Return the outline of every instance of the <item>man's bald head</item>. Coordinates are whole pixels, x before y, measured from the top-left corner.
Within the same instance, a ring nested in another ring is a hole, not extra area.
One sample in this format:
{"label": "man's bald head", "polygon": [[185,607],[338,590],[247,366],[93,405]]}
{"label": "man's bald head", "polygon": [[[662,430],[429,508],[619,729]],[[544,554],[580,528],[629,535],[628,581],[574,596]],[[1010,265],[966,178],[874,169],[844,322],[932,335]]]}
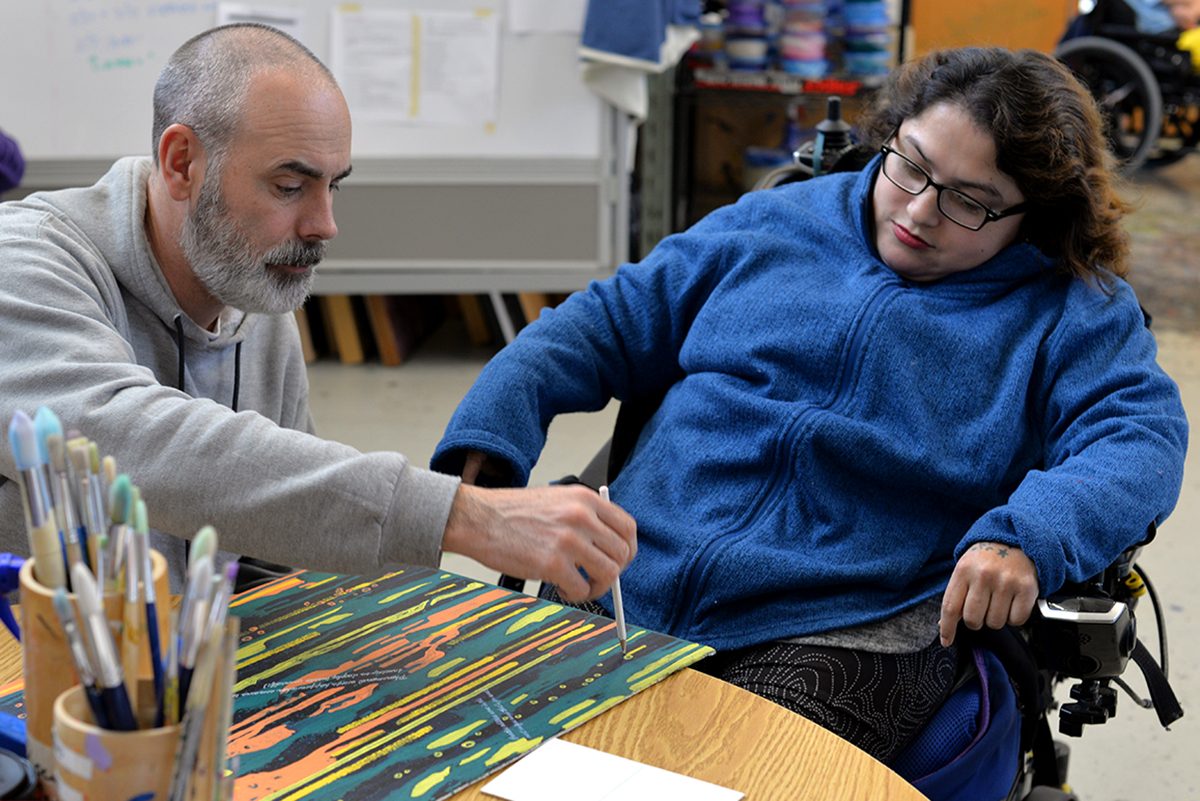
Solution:
{"label": "man's bald head", "polygon": [[214,161],[219,161],[238,127],[247,91],[254,76],[266,70],[282,70],[303,76],[315,83],[337,86],[333,75],[310,50],[290,36],[272,27],[253,23],[238,23],[210,29],[185,42],[171,57],[161,72],[155,87],[153,104],[152,151],[157,163],[159,142],[165,129],[175,123],[184,124],[193,130]]}

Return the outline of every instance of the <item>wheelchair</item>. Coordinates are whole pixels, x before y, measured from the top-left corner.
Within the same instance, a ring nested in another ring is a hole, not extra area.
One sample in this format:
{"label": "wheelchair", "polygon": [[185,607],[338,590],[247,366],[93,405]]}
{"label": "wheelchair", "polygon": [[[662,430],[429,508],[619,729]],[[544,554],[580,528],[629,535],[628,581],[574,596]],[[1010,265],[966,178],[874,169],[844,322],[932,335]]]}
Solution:
{"label": "wheelchair", "polygon": [[[1030,621],[1021,628],[973,631],[961,625],[956,641],[966,646],[955,687],[940,709],[891,766],[932,801],[1080,801],[1067,785],[1070,745],[1053,737],[1050,718],[1057,711],[1059,733],[1079,738],[1086,726],[1104,724],[1116,714],[1117,688],[1124,690],[1139,708],[1154,709],[1164,729],[1184,714],[1167,680],[1168,648],[1161,603],[1148,576],[1135,560],[1156,533],[1151,526],[1144,541],[1126,551],[1101,574],[1081,584],[1070,584],[1038,602]],[[577,476],[567,476],[558,483],[581,483],[594,488],[613,482],[632,450],[642,429],[662,398],[634,398],[621,403],[612,437]],[[1150,598],[1157,626],[1160,653],[1157,662],[1138,638],[1134,610],[1142,597]],[[1150,698],[1144,700],[1121,676],[1132,661],[1143,673]],[[525,580],[501,575],[499,585],[519,593],[524,590]],[[1070,685],[1070,702],[1058,705],[1056,688]],[[543,586],[541,597],[560,601]]]}
{"label": "wheelchair", "polygon": [[[972,631],[961,625],[957,638],[966,653],[956,685],[945,703],[891,767],[933,801],[1079,801],[1066,784],[1070,746],[1052,736],[1050,717],[1056,710],[1061,734],[1080,737],[1085,726],[1105,723],[1116,713],[1117,687],[1126,691],[1140,708],[1154,709],[1164,729],[1184,714],[1167,680],[1168,650],[1161,604],[1147,575],[1135,561],[1155,532],[1151,526],[1144,541],[1130,548],[1100,575],[1039,600],[1030,621],[1020,628]],[[755,191],[831,172],[861,169],[874,155],[853,144],[849,126],[840,119],[840,100],[830,98],[830,118],[818,125],[818,139],[801,145],[794,155],[794,164],[778,168],[761,179]],[[660,405],[662,396],[627,399],[621,403],[611,438],[577,476],[568,476],[559,483],[582,483],[594,488],[612,483],[637,443],[642,429]],[[1156,619],[1160,653],[1157,661],[1138,639],[1134,611],[1141,597],[1149,597]],[[1143,671],[1150,699],[1142,699],[1121,677],[1131,660]],[[499,585],[520,592],[525,580],[501,575]],[[1071,701],[1059,706],[1054,691],[1069,682]]]}
{"label": "wheelchair", "polygon": [[[1116,714],[1117,688],[1124,690],[1139,708],[1154,709],[1164,729],[1184,715],[1167,679],[1168,649],[1162,605],[1147,573],[1135,562],[1143,547],[1155,537],[1153,526],[1143,541],[1121,554],[1104,572],[1081,584],[1070,584],[1038,602],[1030,621],[1024,627],[974,631],[960,625],[957,640],[968,654],[949,698],[891,766],[932,801],[1080,801],[1067,785],[1070,745],[1053,737],[1050,718],[1057,712],[1059,733],[1079,738],[1086,726],[1104,724]],[[595,488],[612,482],[633,450],[642,428],[660,404],[661,397],[627,399],[620,405],[612,437],[577,476],[567,476],[559,483],[580,483]],[[1151,600],[1159,641],[1158,661],[1138,639],[1134,611],[1143,596]],[[1150,698],[1144,699],[1121,677],[1131,661],[1142,670]],[[520,593],[525,580],[501,575],[500,585]],[[1070,685],[1070,702],[1058,705],[1056,689]],[[859,152],[844,158],[843,166],[860,164],[862,157]],[[542,596],[557,601],[543,586]],[[794,169],[802,177],[807,177],[804,167]]]}
{"label": "wheelchair", "polygon": [[1177,31],[1156,36],[1137,32],[1133,11],[1121,0],[1080,0],[1080,14],[1071,23],[1053,54],[1087,86],[1106,113],[1111,146],[1127,171],[1170,164],[1195,151],[1200,141],[1200,73],[1194,68],[1190,54],[1176,47]]}

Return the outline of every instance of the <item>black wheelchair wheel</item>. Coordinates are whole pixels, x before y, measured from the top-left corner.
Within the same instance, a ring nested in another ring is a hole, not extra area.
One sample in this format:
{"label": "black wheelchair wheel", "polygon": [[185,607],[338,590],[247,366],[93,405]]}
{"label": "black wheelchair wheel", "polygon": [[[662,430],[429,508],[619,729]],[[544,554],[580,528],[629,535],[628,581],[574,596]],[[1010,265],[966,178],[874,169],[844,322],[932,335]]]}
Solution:
{"label": "black wheelchair wheel", "polygon": [[1080,37],[1065,41],[1055,50],[1054,56],[1071,69],[1088,88],[1106,114],[1110,145],[1114,153],[1129,172],[1140,167],[1157,146],[1162,125],[1163,105],[1162,94],[1156,79],[1144,60],[1130,48],[1113,40],[1097,37]]}

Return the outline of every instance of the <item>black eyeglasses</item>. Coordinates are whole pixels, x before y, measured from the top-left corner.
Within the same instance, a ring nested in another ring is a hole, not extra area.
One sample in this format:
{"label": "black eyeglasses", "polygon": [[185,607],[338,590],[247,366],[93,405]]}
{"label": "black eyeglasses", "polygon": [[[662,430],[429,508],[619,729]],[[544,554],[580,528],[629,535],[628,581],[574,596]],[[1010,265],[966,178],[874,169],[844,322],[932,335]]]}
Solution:
{"label": "black eyeglasses", "polygon": [[926,170],[885,143],[880,149],[883,154],[882,167],[883,175],[898,188],[907,193],[916,196],[931,186],[937,191],[937,207],[946,218],[958,225],[973,231],[978,231],[986,224],[1026,211],[1028,202],[1021,202],[1003,211],[996,211],[958,190],[937,183]]}

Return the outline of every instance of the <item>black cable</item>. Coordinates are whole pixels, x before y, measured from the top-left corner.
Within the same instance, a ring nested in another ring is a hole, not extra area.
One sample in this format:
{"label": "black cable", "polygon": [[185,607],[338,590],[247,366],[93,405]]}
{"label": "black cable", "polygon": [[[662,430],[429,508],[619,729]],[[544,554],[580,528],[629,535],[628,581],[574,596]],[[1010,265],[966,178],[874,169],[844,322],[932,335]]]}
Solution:
{"label": "black cable", "polygon": [[1167,634],[1164,617],[1158,595],[1148,575],[1141,566],[1135,563],[1133,568],[1138,574],[1147,590],[1155,615],[1160,648],[1160,665],[1164,678],[1169,677]]}

